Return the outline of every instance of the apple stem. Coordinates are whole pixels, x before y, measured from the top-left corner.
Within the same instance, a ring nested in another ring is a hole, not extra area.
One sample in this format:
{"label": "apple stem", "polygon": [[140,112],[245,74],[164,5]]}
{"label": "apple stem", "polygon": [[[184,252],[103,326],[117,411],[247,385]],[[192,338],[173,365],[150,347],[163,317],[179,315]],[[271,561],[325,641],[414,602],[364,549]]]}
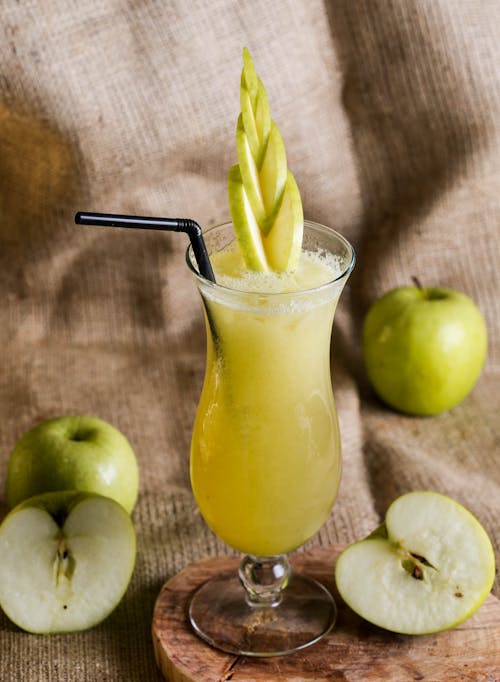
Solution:
{"label": "apple stem", "polygon": [[418,277],[414,275],[411,278],[412,281],[415,285],[420,291],[423,291],[423,287]]}

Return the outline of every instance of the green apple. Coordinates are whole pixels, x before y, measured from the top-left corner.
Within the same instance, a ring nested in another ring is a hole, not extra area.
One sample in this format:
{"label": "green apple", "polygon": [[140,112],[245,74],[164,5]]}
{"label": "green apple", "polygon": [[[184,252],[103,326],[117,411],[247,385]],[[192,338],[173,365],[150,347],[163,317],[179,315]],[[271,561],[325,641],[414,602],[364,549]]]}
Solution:
{"label": "green apple", "polygon": [[44,493],[26,500],[14,508],[5,518],[0,527],[0,605],[8,617],[21,628],[32,633],[52,633],[84,630],[97,624],[107,617],[121,600],[128,586],[134,567],[136,551],[136,540],[132,520],[123,507],[114,500],[102,496],[74,491]]}
{"label": "green apple", "polygon": [[473,301],[462,293],[446,288],[424,288],[417,286],[406,286],[393,289],[376,301],[368,311],[363,327],[363,351],[367,375],[377,394],[389,405],[402,412],[415,415],[434,415],[456,406],[467,396],[479,378],[487,354],[487,331],[483,316]]}
{"label": "green apple", "polygon": [[470,512],[450,498],[435,492],[424,491],[405,494],[394,501],[387,511],[385,523],[365,539],[351,545],[340,554],[335,569],[335,578],[340,595],[352,610],[368,621],[383,628],[402,634],[428,634],[452,628],[471,616],[482,604],[491,590],[495,572],[495,561],[492,545],[485,530]]}
{"label": "green apple", "polygon": [[137,501],[139,476],[137,461],[132,447],[123,434],[110,424],[98,418],[86,416],[64,416],[45,421],[33,428],[20,438],[9,457],[6,483],[6,497],[8,506],[12,508],[25,499],[41,493],[59,490],[77,490],[97,493],[115,499],[130,513]]}
{"label": "green apple", "polygon": [[237,240],[247,268],[254,270],[282,272],[295,269],[300,255],[303,231],[303,217],[301,197],[297,184],[287,166],[285,145],[276,123],[271,119],[267,97],[264,87],[257,75],[249,51],[245,48],[243,52],[244,62],[241,79],[240,95],[241,113],[238,119],[236,134],[236,145],[239,163],[230,169],[228,180],[228,196],[231,215]]}

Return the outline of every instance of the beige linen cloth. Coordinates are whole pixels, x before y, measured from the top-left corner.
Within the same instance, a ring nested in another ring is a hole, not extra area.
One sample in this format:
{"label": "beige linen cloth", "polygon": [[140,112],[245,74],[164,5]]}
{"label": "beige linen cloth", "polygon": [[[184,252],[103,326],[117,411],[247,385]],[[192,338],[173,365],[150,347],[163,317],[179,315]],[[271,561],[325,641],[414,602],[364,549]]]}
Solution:
{"label": "beige linen cloth", "polygon": [[[306,217],[340,229],[354,243],[359,260],[341,301],[333,332],[332,372],[343,440],[344,472],[339,497],[327,523],[309,545],[351,542],[371,531],[396,495],[415,489],[432,489],[453,496],[479,517],[499,552],[500,472],[500,3],[495,0],[253,0],[171,1],[141,0],[3,0],[0,6],[0,405],[0,513],[6,513],[3,491],[8,453],[23,432],[45,418],[70,413],[98,415],[123,431],[135,447],[141,470],[140,498],[133,516],[139,541],[135,573],[123,602],[103,624],[83,634],[43,637],[22,633],[0,613],[0,677],[1,681],[142,681],[159,679],[149,635],[154,602],[163,582],[192,561],[230,551],[203,525],[188,483],[190,433],[204,372],[205,334],[198,295],[184,264],[185,235],[75,227],[72,219],[77,209],[194,218],[205,227],[228,219],[226,175],[236,157],[234,133],[238,112],[242,46],[248,45],[268,92],[272,113],[285,139],[289,164],[301,188]],[[435,418],[409,418],[388,410],[373,396],[364,376],[360,348],[360,325],[370,303],[389,288],[409,283],[414,275],[427,285],[446,285],[471,295],[486,316],[490,342],[488,361],[476,389],[458,408]]]}

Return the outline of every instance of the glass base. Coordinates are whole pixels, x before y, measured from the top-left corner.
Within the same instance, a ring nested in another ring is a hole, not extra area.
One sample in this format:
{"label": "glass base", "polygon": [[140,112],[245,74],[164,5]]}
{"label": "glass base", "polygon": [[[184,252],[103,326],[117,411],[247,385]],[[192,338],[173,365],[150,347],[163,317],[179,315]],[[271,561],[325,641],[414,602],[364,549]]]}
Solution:
{"label": "glass base", "polygon": [[287,586],[283,591],[278,605],[254,605],[247,602],[244,589],[237,575],[219,576],[201,585],[193,595],[189,609],[189,618],[196,633],[213,647],[232,654],[259,657],[279,656],[295,652],[316,643],[329,633],[335,623],[337,612],[335,602],[326,588],[314,580],[292,573]]}

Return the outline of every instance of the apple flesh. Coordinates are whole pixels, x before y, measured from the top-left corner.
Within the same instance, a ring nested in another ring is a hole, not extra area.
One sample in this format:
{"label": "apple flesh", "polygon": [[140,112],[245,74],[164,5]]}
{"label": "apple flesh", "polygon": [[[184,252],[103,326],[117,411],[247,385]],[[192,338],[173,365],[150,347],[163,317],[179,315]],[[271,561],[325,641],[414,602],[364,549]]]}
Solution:
{"label": "apple flesh", "polygon": [[463,294],[446,288],[425,288],[407,286],[394,289],[377,300],[369,310],[363,325],[363,351],[367,375],[375,391],[384,402],[402,412],[415,415],[434,415],[456,406],[467,396],[479,378],[487,354],[487,332],[483,316],[472,300]]}
{"label": "apple flesh", "polygon": [[335,578],[340,595],[352,610],[368,621],[388,630],[405,634],[428,634],[452,628],[470,617],[483,603],[492,587],[495,571],[495,563],[492,545],[485,530],[472,514],[450,498],[437,493],[425,491],[408,493],[395,500],[387,511],[385,523],[367,538],[351,545],[340,555],[335,568]]}
{"label": "apple flesh", "polygon": [[107,617],[120,601],[126,590],[133,572],[136,550],[135,531],[129,514],[114,500],[100,496],[74,491],[41,494],[25,501],[12,510],[5,518],[0,527],[0,605],[8,617],[21,628],[32,633],[48,633],[79,631],[92,627]]}
{"label": "apple flesh", "polygon": [[44,421],[22,436],[9,456],[6,484],[6,497],[8,506],[12,508],[25,499],[46,492],[60,490],[77,490],[97,493],[115,499],[130,513],[138,497],[139,478],[138,465],[133,449],[124,435],[109,423],[95,417],[70,415]]}

